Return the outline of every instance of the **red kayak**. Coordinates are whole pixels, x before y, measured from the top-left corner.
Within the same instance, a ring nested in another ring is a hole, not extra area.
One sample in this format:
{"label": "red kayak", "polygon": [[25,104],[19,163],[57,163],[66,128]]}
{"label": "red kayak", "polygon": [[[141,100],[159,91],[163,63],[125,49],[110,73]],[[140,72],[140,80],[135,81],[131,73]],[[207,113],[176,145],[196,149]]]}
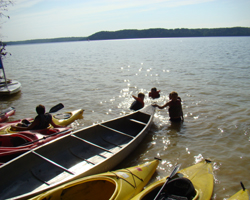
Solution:
{"label": "red kayak", "polygon": [[0,123],[7,121],[7,120],[9,117],[10,116],[15,114],[15,108],[14,107],[10,107],[6,109],[2,111],[1,110],[0,117]]}
{"label": "red kayak", "polygon": [[71,130],[68,126],[64,128],[56,128],[48,129],[36,130],[36,132],[24,131],[12,134],[8,134],[0,135],[0,163],[4,163],[22,154],[23,153],[41,145],[64,135],[71,132]]}
{"label": "red kayak", "polygon": [[[22,122],[22,120],[25,120],[23,119],[20,119],[18,120],[7,122],[0,123],[0,131],[2,131],[7,128],[11,126],[11,125],[15,125]],[[26,118],[24,119],[26,120],[30,122],[33,121],[33,118]],[[2,134],[1,132],[0,134]]]}

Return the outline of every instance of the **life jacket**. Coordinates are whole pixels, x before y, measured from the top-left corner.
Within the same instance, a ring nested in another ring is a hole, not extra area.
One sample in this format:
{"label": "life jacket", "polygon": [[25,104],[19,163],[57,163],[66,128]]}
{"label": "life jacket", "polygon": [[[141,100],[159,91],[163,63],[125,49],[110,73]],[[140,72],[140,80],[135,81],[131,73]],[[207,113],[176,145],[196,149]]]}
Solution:
{"label": "life jacket", "polygon": [[137,100],[134,101],[131,106],[130,109],[135,111],[140,109],[144,107],[144,103],[142,100],[142,102],[137,99]]}
{"label": "life jacket", "polygon": [[153,99],[158,98],[160,97],[160,93],[159,95],[160,90],[153,93],[151,92],[149,92],[149,97],[152,97]]}
{"label": "life jacket", "polygon": [[169,103],[169,107],[168,112],[169,110],[169,116],[171,120],[171,118],[175,119],[173,118],[177,118],[181,117],[182,112],[182,108],[181,101],[179,100],[175,100],[177,101],[172,101]]}
{"label": "life jacket", "polygon": [[37,116],[36,116],[35,120],[39,120],[39,125],[35,126],[34,129],[36,130],[41,129],[45,129],[49,126],[52,119],[52,118],[51,114],[47,113],[43,114],[41,114]]}

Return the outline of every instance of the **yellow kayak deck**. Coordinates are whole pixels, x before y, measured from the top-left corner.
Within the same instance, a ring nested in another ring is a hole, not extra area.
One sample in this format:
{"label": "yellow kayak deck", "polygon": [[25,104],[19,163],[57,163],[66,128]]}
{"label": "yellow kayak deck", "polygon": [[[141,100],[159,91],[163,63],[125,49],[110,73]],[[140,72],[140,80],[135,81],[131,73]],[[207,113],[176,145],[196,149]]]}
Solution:
{"label": "yellow kayak deck", "polygon": [[[211,198],[213,191],[213,186],[214,186],[212,166],[210,161],[205,160],[201,162],[181,170],[177,172],[177,174],[168,182],[167,186],[165,191],[163,190],[166,194],[171,194],[182,197],[185,196],[179,195],[187,193],[187,191],[182,191],[188,188],[183,189],[183,184],[189,187],[188,189],[192,195],[192,199],[206,200]],[[150,200],[155,198],[162,187],[166,181],[167,177],[166,177],[150,185],[144,190],[133,198],[131,200]],[[174,187],[171,186],[171,189],[166,189],[169,188],[168,184],[172,184]],[[177,191],[175,192],[172,191]]]}
{"label": "yellow kayak deck", "polygon": [[229,198],[227,199],[230,200],[249,200],[249,190],[245,189],[243,184],[241,182],[242,189],[235,194]]}
{"label": "yellow kayak deck", "polygon": [[67,112],[60,114],[52,115],[52,119],[55,124],[58,125],[63,126],[67,126],[73,122],[78,119],[82,119],[84,117],[82,116],[84,111],[83,109],[77,109],[79,110],[70,111],[72,112]]}
{"label": "yellow kayak deck", "polygon": [[158,159],[153,161],[149,162],[136,166],[111,172],[108,172],[90,176],[76,180],[55,188],[33,198],[31,199],[41,200],[48,199],[52,200],[59,199],[67,200],[74,199],[111,200],[122,200],[131,199],[135,195],[139,193],[148,182],[154,173],[159,163]]}

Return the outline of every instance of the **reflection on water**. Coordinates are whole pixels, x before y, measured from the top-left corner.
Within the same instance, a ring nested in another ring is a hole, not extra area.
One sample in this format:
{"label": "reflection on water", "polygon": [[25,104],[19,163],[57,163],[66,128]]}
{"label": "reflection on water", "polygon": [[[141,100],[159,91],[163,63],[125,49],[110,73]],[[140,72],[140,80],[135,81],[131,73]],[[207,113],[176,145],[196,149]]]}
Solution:
{"label": "reflection on water", "polygon": [[11,95],[6,95],[0,96],[0,101],[5,102],[9,101],[7,102],[11,103],[9,102],[13,102],[21,98],[22,92],[20,91],[16,93]]}
{"label": "reflection on water", "polygon": [[0,111],[12,106],[15,102],[17,100],[21,98],[22,94],[22,93],[20,90],[19,92],[15,94],[9,95],[0,96]]}
{"label": "reflection on water", "polygon": [[168,130],[170,130],[168,133],[169,135],[179,133],[181,133],[181,128],[183,124],[183,122],[171,122],[169,126],[168,125]]}
{"label": "reflection on water", "polygon": [[[171,124],[169,118],[167,109],[156,109],[154,123],[149,133],[135,151],[117,167],[121,168],[138,164],[158,156],[162,160],[153,179],[158,179],[170,173],[176,164],[182,163],[181,169],[196,163],[205,158],[209,158],[213,163],[215,179],[214,199],[222,199],[230,196],[240,189],[239,182],[241,181],[245,184],[246,188],[250,188],[250,176],[248,170],[250,169],[249,138],[250,95],[249,91],[250,83],[248,76],[250,72],[250,37],[215,37],[211,38],[181,38],[161,39],[100,41],[10,46],[6,48],[13,55],[3,60],[7,77],[20,81],[22,85],[22,91],[13,98],[0,100],[2,108],[12,106],[16,108],[16,115],[11,117],[12,120],[27,117],[36,116],[35,107],[42,102],[48,109],[61,102],[66,106],[61,112],[73,110],[81,108],[85,110],[84,119],[78,120],[75,126],[80,128],[117,117],[132,112],[128,109],[133,101],[132,95],[142,92],[146,95],[145,105],[156,103],[163,106],[168,100],[168,94],[172,91],[177,91],[182,99],[184,116],[185,120],[183,124]],[[155,101],[148,98],[148,93],[153,86],[161,91],[161,97]]]}

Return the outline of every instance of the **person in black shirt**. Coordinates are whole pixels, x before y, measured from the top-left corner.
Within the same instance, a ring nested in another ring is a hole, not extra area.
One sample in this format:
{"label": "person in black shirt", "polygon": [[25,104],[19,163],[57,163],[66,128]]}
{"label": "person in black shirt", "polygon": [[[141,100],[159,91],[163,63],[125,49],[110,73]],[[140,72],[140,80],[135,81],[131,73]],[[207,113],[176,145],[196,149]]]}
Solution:
{"label": "person in black shirt", "polygon": [[41,104],[36,107],[36,111],[38,115],[35,118],[33,122],[31,122],[31,123],[26,120],[21,123],[22,124],[13,125],[11,126],[11,130],[16,131],[33,130],[44,129],[48,128],[50,124],[55,128],[62,127],[62,126],[57,125],[53,122],[52,117],[52,115],[48,113],[45,113],[45,107]]}

